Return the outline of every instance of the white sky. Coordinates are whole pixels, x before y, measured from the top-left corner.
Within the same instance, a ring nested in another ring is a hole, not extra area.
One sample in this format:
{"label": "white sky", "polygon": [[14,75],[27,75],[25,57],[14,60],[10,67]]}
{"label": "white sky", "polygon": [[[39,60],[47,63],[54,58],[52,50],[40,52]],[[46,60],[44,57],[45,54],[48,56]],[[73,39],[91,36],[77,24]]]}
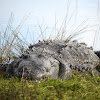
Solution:
{"label": "white sky", "polygon": [[[25,16],[26,15],[30,12],[31,12],[30,16],[29,17],[25,22],[23,26],[20,31],[23,35],[24,36],[26,36],[25,33],[26,35],[28,30],[31,35],[31,38],[33,38],[33,32],[35,37],[35,41],[38,37],[36,34],[40,33],[39,32],[38,24],[41,25],[43,30],[47,28],[48,26],[48,28],[46,31],[46,37],[47,37],[54,26],[55,24],[55,18],[56,16],[57,26],[56,28],[59,29],[66,15],[67,12],[69,15],[68,20],[72,14],[73,10],[76,9],[75,12],[74,14],[73,12],[73,16],[67,26],[67,29],[71,28],[70,29],[71,32],[75,30],[84,20],[88,19],[84,26],[91,26],[89,29],[80,36],[77,37],[78,40],[86,42],[89,46],[93,46],[94,36],[95,36],[95,32],[97,32],[100,27],[100,22],[99,24],[100,19],[97,18],[100,18],[100,17],[97,12],[98,8],[97,0],[0,0],[0,29],[5,28],[8,22],[9,17],[12,11],[14,15],[13,24],[13,28],[16,28],[17,26]],[[96,50],[100,50],[100,30],[99,32],[95,42],[94,49]],[[68,1],[70,1],[69,14],[67,11]],[[27,39],[30,43],[30,36],[27,36]],[[74,22],[74,26],[70,28],[71,24],[72,26]],[[54,33],[51,35],[55,35],[55,31]],[[95,25],[97,26],[93,27],[91,27]],[[100,4],[100,0],[98,0],[99,2]],[[66,31],[69,32],[69,30]]]}

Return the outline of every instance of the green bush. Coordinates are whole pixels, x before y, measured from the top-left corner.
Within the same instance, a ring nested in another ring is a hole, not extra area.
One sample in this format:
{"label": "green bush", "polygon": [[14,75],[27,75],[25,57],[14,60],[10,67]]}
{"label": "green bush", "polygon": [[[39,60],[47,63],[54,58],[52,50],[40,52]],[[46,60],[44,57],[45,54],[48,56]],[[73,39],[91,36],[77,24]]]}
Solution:
{"label": "green bush", "polygon": [[0,80],[0,100],[100,100],[100,77],[95,75],[94,77],[93,77],[88,74],[84,75],[78,73],[77,72],[75,76],[74,74],[72,78],[67,80],[53,79],[46,79],[40,82],[39,80],[38,82],[28,81],[27,80],[24,82],[20,81],[20,79],[12,77],[13,78],[5,78],[1,77]]}

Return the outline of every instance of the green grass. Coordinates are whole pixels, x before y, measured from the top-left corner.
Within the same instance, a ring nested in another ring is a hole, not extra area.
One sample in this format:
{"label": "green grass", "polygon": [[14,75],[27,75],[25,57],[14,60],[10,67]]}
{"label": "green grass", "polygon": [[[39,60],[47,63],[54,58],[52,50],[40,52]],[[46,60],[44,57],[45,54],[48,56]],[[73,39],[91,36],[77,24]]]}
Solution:
{"label": "green grass", "polygon": [[84,75],[77,73],[75,74],[77,75],[72,75],[74,76],[70,79],[62,81],[63,80],[56,79],[58,80],[50,79],[46,79],[40,82],[35,82],[29,81],[23,82],[21,81],[17,78],[9,78],[11,79],[1,77],[0,80],[0,98],[3,100],[100,100],[100,78],[99,76],[95,76],[93,77],[88,74]]}

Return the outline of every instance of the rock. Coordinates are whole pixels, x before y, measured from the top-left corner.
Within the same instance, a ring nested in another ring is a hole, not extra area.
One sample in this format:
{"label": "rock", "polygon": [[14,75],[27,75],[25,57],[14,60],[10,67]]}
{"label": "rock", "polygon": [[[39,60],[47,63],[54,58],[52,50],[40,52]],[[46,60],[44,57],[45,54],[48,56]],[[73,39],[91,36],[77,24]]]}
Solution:
{"label": "rock", "polygon": [[99,63],[99,57],[95,54],[93,50],[89,49],[87,46],[82,43],[78,43],[77,41],[73,41],[57,40],[48,40],[46,41],[40,41],[36,44],[32,45],[29,46],[29,50],[28,48],[20,57],[16,59],[12,62],[6,66],[6,74],[8,74],[12,76],[15,75],[20,78],[22,78],[20,77],[26,78],[30,77],[29,78],[34,80],[37,79],[42,79],[46,77],[50,77],[55,79],[59,78],[62,79],[66,79],[70,77],[71,77],[72,71],[72,70],[76,70],[82,72],[86,72],[89,70],[92,72],[94,69],[94,72],[99,73],[96,69],[96,65],[97,67]]}

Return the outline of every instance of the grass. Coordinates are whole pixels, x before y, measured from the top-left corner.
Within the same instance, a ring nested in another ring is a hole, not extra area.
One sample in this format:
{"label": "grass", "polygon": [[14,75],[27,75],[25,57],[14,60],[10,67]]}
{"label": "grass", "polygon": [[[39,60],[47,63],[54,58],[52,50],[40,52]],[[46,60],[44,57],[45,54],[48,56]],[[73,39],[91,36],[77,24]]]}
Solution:
{"label": "grass", "polygon": [[[22,54],[25,49],[28,48],[29,44],[26,39],[25,37],[29,37],[24,35],[22,35],[20,31],[20,30],[27,19],[29,17],[30,13],[24,17],[15,29],[14,29],[12,25],[13,21],[14,15],[15,14],[11,13],[7,26],[5,30],[0,32],[0,63],[11,62],[9,61],[17,57]],[[88,27],[86,26],[85,25],[87,21],[88,20],[83,21],[76,29],[71,28],[76,24],[74,22],[70,25],[69,26],[71,19],[75,19],[77,15],[77,2],[76,4],[76,8],[72,11],[74,12],[70,12],[71,2],[70,0],[67,1],[67,6],[68,6],[66,10],[67,12],[65,17],[60,27],[59,28],[58,30],[57,28],[57,24],[58,22],[55,15],[55,22],[54,26],[51,31],[52,32],[48,33],[47,32],[48,36],[46,39],[46,33],[47,27],[44,29],[43,29],[41,24],[40,24],[38,20],[37,19],[38,25],[37,24],[38,28],[38,33],[37,31],[38,36],[35,40],[31,40],[32,36],[30,36],[30,40],[33,42],[31,43],[35,42],[35,44],[38,40],[49,39],[65,39],[69,41],[81,33],[85,32],[85,30],[86,32]],[[55,35],[55,37],[51,37],[53,36],[54,33]],[[72,17],[75,15],[75,18]],[[34,37],[34,33],[33,31],[33,35]],[[30,33],[27,34],[30,35]],[[20,36],[22,37],[19,37]]]}
{"label": "grass", "polygon": [[29,81],[24,82],[19,80],[20,79],[16,78],[13,77],[9,79],[0,77],[0,98],[3,100],[100,100],[100,77],[95,75],[94,77],[93,77],[88,74],[84,75],[77,73],[75,73],[75,76],[73,73],[73,77],[71,79],[62,81],[63,80],[56,79],[58,80],[50,79],[46,79],[40,82],[40,81],[35,82]]}

